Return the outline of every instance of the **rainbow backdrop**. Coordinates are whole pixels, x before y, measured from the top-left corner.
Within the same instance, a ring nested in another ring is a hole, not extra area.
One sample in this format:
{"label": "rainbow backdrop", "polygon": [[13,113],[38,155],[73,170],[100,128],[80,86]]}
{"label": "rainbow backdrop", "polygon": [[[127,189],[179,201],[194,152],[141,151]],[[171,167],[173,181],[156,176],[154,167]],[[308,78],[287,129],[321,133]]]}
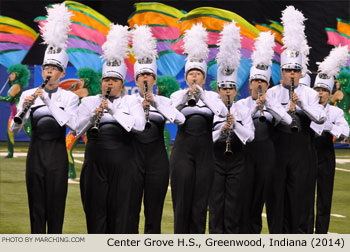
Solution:
{"label": "rainbow backdrop", "polygon": [[177,53],[174,49],[173,46],[178,40],[180,36],[180,25],[177,21],[184,16],[184,13],[175,8],[159,3],[135,3],[135,11],[129,16],[128,21],[130,28],[134,28],[135,25],[146,25],[150,26],[153,34],[157,42],[157,49],[158,55],[157,64],[158,72],[162,75],[168,75],[177,76],[185,66],[185,56]]}
{"label": "rainbow backdrop", "polygon": [[12,18],[0,15],[0,64],[7,68],[13,65],[21,63],[24,58],[30,49],[37,39],[38,35],[33,29],[21,22]]}
{"label": "rainbow backdrop", "polygon": [[[69,56],[69,60],[76,69],[79,69],[83,67],[90,67],[96,71],[100,71],[102,67],[102,62],[100,57],[102,53],[101,45],[105,42],[109,27],[110,21],[102,15],[86,5],[72,1],[65,1],[64,3],[73,14],[72,19],[71,30],[68,34],[67,48],[66,49]],[[46,17],[37,17],[34,21],[38,22],[39,26],[42,26],[45,21],[46,23]]]}
{"label": "rainbow backdrop", "polygon": [[[328,39],[327,43],[331,45],[338,46],[343,46],[347,45],[349,50],[350,50],[350,22],[337,18],[337,29],[329,28],[325,28],[328,38]],[[348,69],[350,69],[350,59],[345,66]]]}
{"label": "rainbow backdrop", "polygon": [[[228,23],[234,20],[240,28],[241,40],[241,55],[240,65],[238,71],[238,76],[239,90],[244,85],[249,77],[249,73],[251,65],[251,59],[250,59],[254,44],[254,40],[260,32],[259,30],[243,18],[235,13],[223,9],[208,7],[200,7],[191,11],[178,21],[181,23],[181,33],[183,34],[185,30],[189,29],[193,24],[201,22],[208,32],[208,37],[209,55],[207,60],[208,66],[208,75],[216,79],[218,65],[216,62],[215,58],[218,52],[218,48],[217,44],[220,37],[220,32],[223,28],[224,23]],[[179,50],[183,43],[182,41],[178,41],[177,45]]]}
{"label": "rainbow backdrop", "polygon": [[254,44],[254,40],[261,31],[265,31],[269,27],[276,30],[272,31],[276,34],[276,43],[274,63],[273,79],[275,83],[279,83],[280,75],[279,70],[280,54],[282,50],[282,36],[281,25],[276,22],[271,22],[271,25],[267,26],[255,27],[246,20],[237,14],[223,9],[208,7],[197,8],[185,14],[184,12],[170,6],[164,4],[151,2],[153,3],[135,3],[136,11],[132,13],[128,19],[129,26],[132,28],[136,25],[148,25],[152,27],[152,31],[157,41],[157,47],[159,58],[157,61],[159,74],[163,75],[168,74],[175,76],[181,81],[184,88],[183,78],[183,74],[185,62],[185,56],[183,50],[183,33],[195,23],[201,22],[208,32],[208,44],[210,52],[207,60],[208,66],[208,79],[215,79],[217,75],[217,70],[218,66],[215,59],[218,49],[217,43],[219,38],[219,34],[222,29],[224,24],[235,20],[240,27],[242,40],[241,39],[242,47],[241,52],[242,56],[238,73],[239,90],[246,84],[249,77],[249,72],[251,65],[251,56]]}

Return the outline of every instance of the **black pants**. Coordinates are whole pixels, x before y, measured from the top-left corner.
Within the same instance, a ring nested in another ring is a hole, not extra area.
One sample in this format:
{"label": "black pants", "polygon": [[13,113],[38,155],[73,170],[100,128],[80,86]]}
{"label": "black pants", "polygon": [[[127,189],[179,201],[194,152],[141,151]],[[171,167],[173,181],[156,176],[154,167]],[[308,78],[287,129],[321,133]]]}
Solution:
{"label": "black pants", "polygon": [[179,129],[176,138],[170,159],[171,187],[174,213],[174,233],[205,233],[207,209],[210,190],[214,175],[213,145],[211,131],[204,135],[196,136],[188,134]]}
{"label": "black pants", "polygon": [[335,169],[335,157],[334,148],[332,144],[330,148],[317,148],[318,163],[317,172],[317,189],[316,216],[315,233],[320,234],[327,234],[329,226],[331,210],[332,198],[334,181]]}
{"label": "black pants", "polygon": [[302,223],[305,219],[305,211],[309,197],[305,193],[307,190],[308,175],[310,171],[312,163],[312,157],[311,138],[308,132],[300,132],[292,134],[276,131],[274,136],[274,140],[276,153],[276,163],[272,173],[272,179],[271,183],[272,189],[271,193],[267,199],[267,212],[269,229],[270,233],[296,233],[301,232],[300,226],[308,225]]}
{"label": "black pants", "polygon": [[134,188],[136,184],[135,177],[137,173],[132,145],[125,145],[119,144],[117,148],[113,149],[104,149],[89,139],[86,146],[85,157],[80,180],[81,197],[85,213],[88,233],[138,233],[138,218],[137,205],[135,201],[136,195]]}
{"label": "black pants", "polygon": [[144,195],[144,206],[145,224],[144,233],[148,233],[161,234],[161,224],[164,202],[169,182],[169,162],[163,139],[165,138],[149,143],[141,143],[135,140],[136,157],[139,170],[137,186],[135,189],[138,195],[139,209],[141,208],[142,195]]}
{"label": "black pants", "polygon": [[31,233],[36,233],[45,234],[46,232],[52,234],[58,234],[62,233],[62,228],[63,224],[68,182],[68,160],[65,142],[65,137],[61,138],[49,140],[40,140],[33,133],[29,148],[26,163],[26,181],[30,214]]}
{"label": "black pants", "polygon": [[[245,166],[245,154],[242,149],[236,150],[234,145],[231,145],[233,155],[228,157],[224,155],[226,143],[222,142],[223,143],[215,143],[214,153],[215,163],[215,170],[214,179],[210,196],[209,209],[210,209],[209,218],[209,233],[214,234],[225,234],[240,233],[240,221],[243,199],[241,190],[243,181],[242,179]],[[239,143],[240,147],[243,144]]]}
{"label": "black pants", "polygon": [[314,220],[315,216],[314,212],[315,192],[316,187],[317,167],[317,155],[314,142],[314,138],[312,138],[311,147],[312,151],[312,155],[311,159],[312,165],[309,167],[311,168],[309,173],[307,176],[307,187],[304,195],[308,195],[307,205],[306,206],[304,220],[303,218],[302,224],[299,228],[299,232],[302,233],[313,234],[314,232]]}
{"label": "black pants", "polygon": [[248,156],[246,170],[244,178],[245,194],[247,195],[245,198],[245,209],[249,214],[246,218],[248,221],[247,225],[243,225],[243,233],[248,233],[257,234],[261,233],[262,225],[262,218],[261,216],[264,204],[266,201],[267,194],[269,194],[271,190],[271,173],[275,163],[275,150],[274,145],[271,139],[267,138],[266,140],[252,142],[247,144],[246,148]]}

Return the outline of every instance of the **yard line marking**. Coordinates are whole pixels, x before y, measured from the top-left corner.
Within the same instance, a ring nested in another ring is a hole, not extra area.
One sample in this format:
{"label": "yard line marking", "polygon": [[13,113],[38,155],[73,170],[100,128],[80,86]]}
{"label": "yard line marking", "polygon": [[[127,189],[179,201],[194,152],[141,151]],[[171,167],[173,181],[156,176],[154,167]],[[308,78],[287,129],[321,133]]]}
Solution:
{"label": "yard line marking", "polygon": [[350,172],[350,170],[340,168],[336,168],[336,170],[348,172]]}
{"label": "yard line marking", "polygon": [[263,217],[267,217],[266,213],[262,213],[261,216]]}
{"label": "yard line marking", "polygon": [[[19,152],[18,153],[14,153],[14,157],[23,157],[27,156],[27,153]],[[1,151],[0,156],[7,156],[8,153],[6,152],[2,152]]]}
{"label": "yard line marking", "polygon": [[75,180],[69,178],[68,180],[68,184],[79,184],[80,182],[79,181],[75,181]]}
{"label": "yard line marking", "polygon": [[[27,156],[27,152],[15,152],[14,155],[14,157],[23,157]],[[84,153],[74,153],[73,156],[74,157],[82,158],[84,157]],[[6,152],[0,152],[0,156],[7,156],[8,153]]]}
{"label": "yard line marking", "polygon": [[347,217],[342,215],[336,214],[331,214],[331,216],[339,218],[345,218]]}
{"label": "yard line marking", "polygon": [[83,164],[85,162],[75,159],[74,158],[74,162],[81,164]]}
{"label": "yard line marking", "polygon": [[336,162],[337,163],[341,164],[350,163],[350,159],[338,159],[337,157]]}
{"label": "yard line marking", "polygon": [[[75,153],[73,154],[73,157],[84,157],[84,153]],[[350,160],[350,159],[349,159]],[[349,162],[350,162],[350,161]]]}

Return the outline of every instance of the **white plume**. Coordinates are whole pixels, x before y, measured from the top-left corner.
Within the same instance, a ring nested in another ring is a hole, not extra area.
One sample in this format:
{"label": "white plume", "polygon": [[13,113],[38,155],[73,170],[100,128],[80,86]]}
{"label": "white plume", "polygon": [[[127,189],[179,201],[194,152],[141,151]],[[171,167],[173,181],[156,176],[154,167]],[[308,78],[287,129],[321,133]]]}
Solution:
{"label": "white plume", "polygon": [[275,35],[269,31],[267,32],[260,32],[259,36],[257,37],[255,42],[254,45],[255,49],[252,54],[251,57],[254,66],[256,66],[259,64],[270,66],[272,65],[272,61],[274,54],[275,40],[274,41]]}
{"label": "white plume", "polygon": [[330,53],[323,61],[322,63],[318,62],[316,63],[320,66],[318,68],[319,72],[326,74],[329,76],[337,76],[341,69],[346,63],[349,60],[350,56],[348,46],[346,45],[347,46],[342,46],[333,48]]}
{"label": "white plume", "polygon": [[46,21],[40,29],[44,43],[50,46],[57,48],[66,49],[66,42],[68,38],[68,33],[70,30],[72,12],[68,11],[68,9],[63,2],[62,4],[54,4],[51,8],[47,8],[47,17]]}
{"label": "white plume", "polygon": [[223,29],[220,33],[221,36],[219,42],[219,51],[216,57],[217,63],[224,69],[231,69],[236,70],[239,66],[241,55],[240,51],[241,45],[240,28],[236,26],[236,22],[232,21],[231,23],[224,23]]}
{"label": "white plume", "polygon": [[308,66],[309,62],[309,58],[308,56],[310,51],[310,47],[309,47],[306,39],[306,37],[302,43],[301,42],[301,46],[300,50],[302,54],[302,76],[305,76],[305,74],[309,73]]}
{"label": "white plume", "polygon": [[202,23],[197,23],[192,26],[191,29],[185,31],[184,40],[184,46],[183,46],[185,54],[187,54],[187,60],[196,59],[201,59],[205,60],[208,57],[209,51],[208,47],[206,43],[208,36],[206,29],[202,26]]}
{"label": "white plume", "polygon": [[305,27],[304,22],[306,19],[301,12],[297,10],[292,6],[288,6],[282,13],[281,23],[282,21],[284,31],[282,40],[284,44],[284,48],[288,48],[289,50],[293,50],[300,51],[301,45],[305,39]]}
{"label": "white plume", "polygon": [[132,49],[134,52],[136,60],[141,60],[153,59],[157,57],[157,48],[155,38],[154,38],[150,27],[145,25],[137,26],[138,25],[134,26],[136,27],[133,31],[132,45]]}
{"label": "white plume", "polygon": [[108,61],[116,60],[120,60],[121,62],[127,57],[128,51],[128,44],[130,32],[128,30],[128,26],[122,26],[122,25],[110,23],[110,29],[108,33],[107,38],[105,42],[102,46],[103,54],[104,55],[100,56]]}

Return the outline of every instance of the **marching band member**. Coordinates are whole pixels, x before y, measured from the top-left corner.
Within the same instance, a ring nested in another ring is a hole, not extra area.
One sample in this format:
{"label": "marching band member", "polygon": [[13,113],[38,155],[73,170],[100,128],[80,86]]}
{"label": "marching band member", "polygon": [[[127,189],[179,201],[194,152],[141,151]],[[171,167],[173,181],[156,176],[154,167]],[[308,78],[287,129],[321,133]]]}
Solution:
{"label": "marching band member", "polygon": [[246,149],[248,157],[244,180],[245,208],[247,213],[242,216],[244,222],[242,233],[260,233],[262,228],[262,221],[261,216],[268,191],[270,183],[271,171],[275,163],[275,150],[272,138],[274,124],[281,123],[288,125],[291,123],[292,119],[280,104],[274,99],[266,100],[266,92],[270,81],[272,60],[274,53],[273,47],[275,46],[274,36],[269,32],[261,32],[255,43],[255,49],[251,56],[253,63],[250,70],[249,87],[251,95],[245,99],[241,99],[236,103],[245,107],[249,110],[249,114],[253,119],[255,131],[255,136],[254,141],[247,143]]}
{"label": "marching band member", "polygon": [[[62,89],[58,87],[61,78],[65,77],[65,71],[68,61],[68,56],[64,49],[70,24],[70,18],[72,14],[64,4],[56,4],[47,9],[48,15],[47,22],[42,29],[44,41],[48,46],[45,52],[44,60],[42,66],[42,76],[45,81],[42,86],[35,90],[31,89],[22,93],[19,104],[19,110],[11,126],[14,132],[19,131],[22,125],[29,119],[31,120],[32,130],[31,138],[27,156],[26,167],[26,180],[30,213],[31,233],[62,233],[66,197],[67,193],[68,169],[68,161],[65,140],[66,127],[75,130],[76,126],[76,115],[78,103],[78,96],[68,91]],[[39,96],[41,99],[34,99]]]}
{"label": "marching band member", "polygon": [[328,104],[329,99],[334,85],[334,78],[339,72],[341,67],[344,66],[349,58],[348,47],[344,46],[333,49],[323,62],[319,64],[319,72],[315,80],[314,89],[318,92],[320,99],[320,104],[324,106],[327,117],[327,120],[322,124],[311,123],[311,128],[316,132],[315,143],[317,154],[317,191],[316,214],[315,233],[320,234],[327,234],[329,226],[331,210],[333,188],[335,169],[335,156],[333,140],[333,135],[336,139],[349,137],[349,127],[344,117],[344,113],[340,108]]}
{"label": "marching band member", "polygon": [[[72,91],[81,99],[88,96],[100,94],[99,74],[92,69],[88,67],[78,69],[77,75],[80,79],[78,83],[79,89]],[[69,167],[69,178],[74,179],[76,178],[76,173],[74,159],[73,154],[73,150],[77,144],[80,137],[74,136],[70,131],[66,137],[66,146],[68,155]],[[87,139],[84,133],[81,137],[86,145]]]}
{"label": "marching band member", "polygon": [[145,111],[146,123],[146,127],[144,131],[135,135],[135,139],[136,157],[140,171],[140,179],[137,188],[139,195],[138,199],[140,208],[142,203],[142,195],[144,195],[144,208],[145,222],[144,233],[161,233],[161,223],[164,201],[168,187],[169,179],[169,161],[165,146],[163,134],[166,120],[179,125],[183,124],[185,120],[185,116],[175,108],[172,107],[170,99],[163,96],[155,95],[152,92],[157,80],[157,66],[156,59],[157,55],[156,46],[156,42],[152,35],[150,27],[146,26],[138,26],[133,32],[133,50],[135,55],[136,61],[134,65],[134,74],[139,93],[132,95],[142,104]]}
{"label": "marching band member", "polygon": [[187,61],[185,65],[185,78],[189,88],[184,90],[177,91],[171,95],[172,106],[178,109],[186,118],[185,123],[179,126],[170,159],[170,166],[171,186],[174,214],[174,233],[204,233],[205,231],[208,200],[214,173],[214,168],[212,130],[213,115],[225,117],[227,113],[227,109],[220,99],[217,93],[202,89],[205,83],[207,67],[206,62],[209,50],[206,43],[207,33],[204,27],[200,24],[194,24],[191,29],[186,31],[184,39],[184,48],[187,55]]}
{"label": "marching band member", "polygon": [[234,21],[229,24],[225,24],[221,33],[221,37],[219,51],[217,55],[217,61],[219,65],[217,76],[217,89],[221,99],[226,106],[229,112],[226,118],[214,115],[213,130],[215,170],[209,203],[209,231],[211,234],[222,233],[240,233],[239,227],[242,208],[242,177],[246,164],[245,153],[243,147],[246,143],[254,139],[254,128],[252,119],[247,108],[237,103],[232,103],[237,93],[237,75],[240,58],[240,30]]}
{"label": "marching band member", "polygon": [[107,36],[107,40],[102,47],[104,52],[103,57],[106,61],[103,65],[103,70],[101,82],[101,89],[102,95],[90,96],[82,99],[82,103],[79,107],[79,135],[86,131],[88,139],[85,152],[85,157],[80,180],[81,197],[85,213],[88,233],[138,233],[138,215],[133,192],[136,180],[137,168],[134,158],[135,154],[132,143],[132,131],[144,131],[145,118],[141,104],[130,96],[123,95],[125,78],[127,69],[123,59],[127,56],[129,34],[127,26],[115,25],[111,24],[110,30]]}
{"label": "marching band member", "polygon": [[[9,86],[8,95],[5,97],[0,96],[0,101],[9,102],[11,111],[10,116],[8,122],[7,139],[8,147],[8,155],[4,158],[13,158],[14,148],[14,134],[10,128],[12,121],[14,117],[17,113],[17,106],[21,95],[23,91],[23,88],[28,86],[28,82],[30,78],[30,72],[27,66],[21,64],[17,64],[9,67],[7,71],[10,74],[7,82]],[[30,127],[27,122],[24,128],[29,137],[30,135]]]}
{"label": "marching band member", "polygon": [[300,52],[301,43],[305,40],[304,29],[305,28],[303,23],[305,19],[302,13],[297,10],[292,6],[288,6],[282,13],[282,22],[284,26],[284,36],[283,41],[286,48],[281,55],[281,71],[282,83],[268,90],[266,95],[266,100],[275,99],[288,110],[292,118],[292,124],[289,126],[279,123],[275,128],[273,140],[275,145],[276,155],[276,162],[272,172],[272,182],[271,180],[272,192],[268,196],[267,201],[268,223],[270,233],[293,233],[304,232],[299,228],[304,226],[303,219],[308,202],[307,201],[309,197],[305,194],[305,190],[307,190],[308,176],[312,167],[312,132],[310,128],[311,121],[318,123],[323,123],[326,117],[323,108],[318,102],[318,93],[304,85],[298,85],[301,74],[302,64],[302,56]]}

